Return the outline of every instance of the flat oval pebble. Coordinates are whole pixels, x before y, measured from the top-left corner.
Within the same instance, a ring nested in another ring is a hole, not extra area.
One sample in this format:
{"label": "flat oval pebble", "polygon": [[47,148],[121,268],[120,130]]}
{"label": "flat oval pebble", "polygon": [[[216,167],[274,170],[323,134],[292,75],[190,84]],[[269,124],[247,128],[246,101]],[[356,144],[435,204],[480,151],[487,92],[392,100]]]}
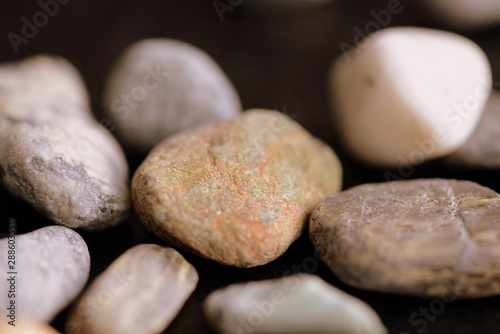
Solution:
{"label": "flat oval pebble", "polygon": [[448,155],[465,143],[472,134],[479,120],[490,95],[492,80],[489,62],[483,51],[471,40],[453,33],[430,29],[410,27],[399,27],[381,30],[369,36],[351,52],[339,56],[332,66],[329,76],[329,91],[335,122],[344,143],[351,153],[362,162],[376,167],[389,168],[412,165],[417,166],[428,160]]}
{"label": "flat oval pebble", "polygon": [[463,31],[474,31],[484,29],[491,28],[500,24],[500,2],[493,0],[425,0],[421,3],[428,8],[436,17],[441,22],[455,29]]}
{"label": "flat oval pebble", "polygon": [[7,64],[0,67],[0,157],[0,183],[10,192],[28,202],[54,222],[71,228],[100,229],[122,222],[130,207],[128,183],[128,166],[121,148],[109,132],[92,118],[87,93],[80,77],[75,68],[63,59],[44,56],[36,56],[17,63]]}
{"label": "flat oval pebble", "polygon": [[[42,228],[26,234],[16,235],[14,239],[5,238],[0,240],[0,250],[5,256],[0,257],[0,267],[5,276],[0,282],[0,287],[5,293],[0,294],[0,303],[6,307],[14,300],[16,319],[29,320],[44,322],[49,322],[80,293],[87,281],[90,269],[90,257],[86,243],[79,234],[70,229],[60,226],[52,226]],[[8,262],[9,245],[14,245],[15,263]],[[15,296],[9,297],[7,292],[12,290]],[[4,317],[3,321],[11,320]],[[12,271],[16,274],[6,274]]]}
{"label": "flat oval pebble", "polygon": [[500,293],[500,195],[490,189],[468,181],[433,179],[417,180],[361,185],[324,200],[315,208],[310,220],[310,238],[319,253],[333,272],[345,283],[364,289],[425,297],[460,298],[486,297]]}
{"label": "flat oval pebble", "polygon": [[298,274],[279,279],[237,284],[215,291],[208,296],[204,303],[204,312],[211,326],[221,333],[234,334],[246,333],[313,334],[384,334],[388,332],[376,313],[364,302],[332,286],[316,276],[305,274]]}
{"label": "flat oval pebble", "polygon": [[478,125],[470,139],[458,150],[445,158],[444,162],[448,165],[459,168],[472,169],[500,169],[500,92],[494,91],[489,100],[488,104]]}
{"label": "flat oval pebble", "polygon": [[137,213],[147,228],[158,236],[180,247],[223,264],[241,267],[250,267],[265,264],[280,256],[301,234],[306,226],[309,214],[318,201],[340,190],[342,177],[341,166],[333,150],[311,135],[298,124],[279,112],[264,110],[250,110],[235,119],[186,131],[169,138],[158,145],[137,170],[132,181],[132,191],[133,203]]}
{"label": "flat oval pebble", "polygon": [[17,319],[15,323],[14,321],[15,326],[10,325],[3,321],[0,324],[0,333],[5,334],[58,334],[60,333],[50,326],[42,323],[21,321],[21,323]]}
{"label": "flat oval pebble", "polygon": [[200,124],[228,119],[238,115],[241,111],[241,105],[236,91],[222,70],[212,58],[202,50],[185,42],[169,39],[147,39],[135,43],[125,50],[109,75],[105,91],[105,107],[107,114],[116,127],[116,134],[124,145],[140,153],[146,153],[163,139],[172,134]]}
{"label": "flat oval pebble", "polygon": [[198,280],[198,274],[194,267],[189,263],[174,249],[151,244],[141,244],[128,250],[117,259],[101,274],[95,279],[84,293],[70,312],[66,328],[67,334],[152,334],[161,333],[172,321],[196,287]]}

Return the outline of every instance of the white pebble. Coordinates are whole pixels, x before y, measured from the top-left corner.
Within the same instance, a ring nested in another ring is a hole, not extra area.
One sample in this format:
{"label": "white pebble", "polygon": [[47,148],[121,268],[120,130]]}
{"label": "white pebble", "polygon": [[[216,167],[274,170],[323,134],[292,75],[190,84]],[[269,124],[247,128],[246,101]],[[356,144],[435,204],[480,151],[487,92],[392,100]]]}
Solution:
{"label": "white pebble", "polygon": [[472,41],[453,33],[423,28],[403,27],[382,30],[370,36],[348,55],[340,55],[333,65],[329,75],[330,92],[335,121],[345,145],[360,161],[379,167],[396,167],[406,165],[417,166],[427,160],[444,156],[458,149],[470,137],[480,118],[491,91],[492,77],[488,59],[482,50]]}

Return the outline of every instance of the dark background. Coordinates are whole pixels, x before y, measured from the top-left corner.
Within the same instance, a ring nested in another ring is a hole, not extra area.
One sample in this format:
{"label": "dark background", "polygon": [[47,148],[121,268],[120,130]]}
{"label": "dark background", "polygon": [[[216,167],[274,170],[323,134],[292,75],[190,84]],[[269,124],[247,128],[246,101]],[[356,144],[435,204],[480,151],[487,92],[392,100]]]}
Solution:
{"label": "dark background", "polygon": [[[339,0],[321,5],[301,5],[292,0],[284,5],[272,7],[246,0],[225,13],[222,22],[210,0],[131,1],[73,0],[59,7],[59,12],[26,44],[21,44],[16,54],[6,36],[10,31],[20,35],[24,17],[31,21],[34,14],[42,9],[35,1],[0,1],[0,62],[6,62],[41,53],[51,53],[65,57],[81,71],[89,90],[97,120],[102,118],[101,102],[103,83],[109,70],[123,49],[136,40],[151,37],[167,37],[187,41],[203,49],[217,61],[233,82],[240,95],[244,109],[259,107],[285,111],[315,135],[334,147],[342,161],[345,173],[344,188],[364,183],[385,181],[384,171],[370,169],[356,163],[342,149],[329,115],[326,92],[326,74],[331,61],[341,53],[340,43],[354,44],[356,26],[365,31],[365,25],[374,20],[369,12],[387,9],[387,1],[369,0]],[[426,320],[426,326],[409,322],[410,315],[431,305],[432,300],[375,293],[354,289],[343,284],[320,262],[311,262],[315,250],[305,235],[285,255],[265,266],[249,269],[225,267],[189,254],[182,253],[199,271],[200,281],[197,289],[184,308],[165,333],[212,333],[201,313],[201,303],[205,296],[215,289],[232,283],[282,276],[297,270],[313,272],[338,287],[366,301],[376,310],[391,333],[500,333],[500,297],[459,301],[447,304],[441,314]],[[144,231],[133,214],[128,220],[119,226],[102,232],[90,233],[79,231],[88,244],[92,259],[91,280],[125,250],[138,243],[147,242],[163,243]],[[0,189],[1,233],[6,233],[9,218],[14,218],[18,222],[19,233],[25,233],[52,223],[22,202]],[[497,172],[459,171],[448,169],[438,160],[417,167],[408,178],[433,177],[470,179],[500,192],[500,182]],[[392,16],[389,26],[410,25],[448,29],[419,6],[419,1],[401,0],[403,12]],[[500,80],[500,29],[466,34],[482,47],[490,59],[495,80]],[[64,311],[52,324],[63,333],[67,311]],[[128,154],[131,174],[144,157]]]}

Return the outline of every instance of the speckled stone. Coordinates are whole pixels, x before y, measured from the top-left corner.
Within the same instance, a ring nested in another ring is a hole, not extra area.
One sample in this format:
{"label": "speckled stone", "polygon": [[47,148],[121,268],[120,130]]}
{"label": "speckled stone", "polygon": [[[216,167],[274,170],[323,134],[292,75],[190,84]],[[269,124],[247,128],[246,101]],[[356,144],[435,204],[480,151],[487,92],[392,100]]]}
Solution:
{"label": "speckled stone", "polygon": [[500,195],[490,189],[468,181],[433,179],[417,180],[361,185],[324,200],[315,209],[310,218],[310,237],[319,253],[333,272],[345,283],[361,288],[377,291],[426,297],[439,297],[474,298],[500,294],[500,226],[498,222],[500,215]]}
{"label": "speckled stone", "polygon": [[116,127],[116,133],[123,145],[141,153],[145,154],[163,139],[177,132],[200,124],[228,119],[237,116],[241,111],[241,105],[236,91],[222,70],[212,58],[202,50],[192,45],[178,40],[157,38],[143,40],[133,44],[125,50],[110,74],[106,85],[104,103],[107,114]]}
{"label": "speckled stone", "polygon": [[152,334],[161,333],[173,320],[195,288],[198,281],[198,275],[194,267],[183,258],[178,252],[173,249],[150,244],[141,244],[128,250],[117,259],[100,275],[94,280],[73,308],[70,313],[66,328],[67,334]]}
{"label": "speckled stone", "polygon": [[480,169],[500,169],[500,92],[494,91],[489,100],[488,104],[476,129],[470,139],[459,149],[444,159],[444,162],[448,165],[459,168]]}
{"label": "speckled stone", "polygon": [[180,247],[223,264],[241,267],[250,267],[265,264],[280,256],[300,235],[305,228],[309,214],[318,201],[340,190],[342,177],[341,165],[332,149],[312,136],[299,125],[281,113],[267,110],[250,110],[235,119],[186,131],[171,137],[159,144],[136,171],[132,183],[133,203],[137,213],[147,228],[158,236]]}
{"label": "speckled stone", "polygon": [[305,334],[385,334],[387,331],[377,315],[369,306],[360,300],[328,284],[317,276],[305,274],[299,274],[279,279],[237,284],[216,291],[209,295],[204,303],[204,312],[212,327],[221,333],[234,334],[246,333],[265,334],[271,333],[290,334],[300,333]]}
{"label": "speckled stone", "polygon": [[17,63],[6,64],[0,67],[0,161],[0,183],[10,192],[28,202],[54,222],[71,228],[100,229],[121,222],[130,208],[128,184],[128,166],[120,146],[108,131],[92,118],[87,93],[80,77],[75,68],[63,59],[44,56],[36,56]]}
{"label": "speckled stone", "polygon": [[[16,319],[30,320],[42,322],[49,322],[80,293],[88,279],[90,267],[90,257],[87,246],[79,234],[68,228],[60,226],[52,226],[42,228],[26,234],[15,236],[15,261],[14,268],[11,268],[7,258],[9,242],[7,238],[0,240],[0,252],[5,255],[0,257],[0,268],[5,277],[0,281],[0,289],[6,293],[0,294],[0,303],[6,307],[11,300],[15,300],[16,310]],[[9,298],[7,293],[10,289],[10,282],[6,280],[11,276],[15,276],[15,298]],[[10,319],[4,316],[2,322]],[[17,274],[6,274],[13,271]]]}

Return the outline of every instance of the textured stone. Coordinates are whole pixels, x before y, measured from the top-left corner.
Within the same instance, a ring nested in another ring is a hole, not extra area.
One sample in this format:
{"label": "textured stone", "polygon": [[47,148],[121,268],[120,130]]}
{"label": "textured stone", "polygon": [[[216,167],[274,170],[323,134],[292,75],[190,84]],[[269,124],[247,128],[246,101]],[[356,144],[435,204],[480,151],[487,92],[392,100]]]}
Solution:
{"label": "textured stone", "polygon": [[0,289],[6,293],[0,294],[0,305],[9,305],[10,300],[15,300],[17,319],[32,320],[42,322],[49,322],[67,305],[76,297],[83,288],[88,278],[90,267],[90,256],[86,244],[79,234],[70,229],[60,226],[51,226],[42,228],[26,234],[15,236],[15,260],[14,268],[9,267],[13,264],[8,261],[9,241],[6,237],[0,241],[0,252],[5,255],[0,257],[0,268],[5,275],[9,272],[15,272],[15,298],[9,298],[7,292],[10,288],[10,283],[5,278],[0,281]]}
{"label": "textured stone", "polygon": [[179,131],[204,123],[227,119],[240,114],[241,107],[237,93],[231,83],[214,60],[202,50],[184,42],[168,39],[147,39],[136,43],[126,49],[109,76],[105,92],[105,110],[116,126],[117,134],[124,145],[142,153],[146,153],[164,138]]}
{"label": "textured stone", "polygon": [[310,238],[321,256],[334,273],[344,282],[360,288],[385,292],[431,297],[462,298],[484,297],[500,293],[500,226],[497,221],[500,214],[500,195],[490,189],[468,181],[428,179],[362,185],[326,199],[315,208],[310,220]]}
{"label": "textured stone", "polygon": [[425,0],[421,3],[426,6],[441,22],[455,29],[465,31],[486,29],[500,24],[500,2],[493,0]]}
{"label": "textured stone", "polygon": [[363,162],[377,167],[392,168],[404,165],[418,165],[427,160],[448,155],[465,143],[475,129],[491,91],[491,72],[486,55],[475,43],[461,36],[446,31],[409,27],[399,27],[381,30],[370,36],[350,53],[339,56],[330,70],[329,87],[332,107],[336,124],[343,141],[352,154]]}
{"label": "textured stone", "polygon": [[116,141],[105,128],[101,126],[92,118],[86,91],[78,73],[68,62],[60,58],[53,58],[45,56],[36,56],[17,63],[0,66],[0,161],[0,181],[6,189],[15,195],[26,200],[55,223],[74,228],[99,229],[120,222],[129,209],[130,205],[128,185],[128,168],[123,152]]}
{"label": "textured stone", "polygon": [[71,311],[66,327],[67,334],[153,334],[162,332],[173,320],[195,288],[198,281],[198,275],[194,267],[183,258],[178,252],[173,249],[150,244],[142,244],[129,249],[116,260],[100,275],[90,285]]}
{"label": "textured stone", "polygon": [[445,163],[452,166],[462,168],[489,169],[500,169],[500,92],[494,91],[490,98],[489,102],[477,127],[470,139],[457,151],[445,158]]}
{"label": "textured stone", "polygon": [[342,173],[340,164],[334,152],[327,146],[312,136],[298,124],[279,112],[260,110],[252,110],[246,112],[239,118],[186,131],[171,137],[159,144],[136,171],[132,183],[132,197],[136,211],[146,227],[160,237],[182,248],[224,264],[242,267],[249,267],[265,264],[280,256],[300,235],[306,226],[308,215],[319,200],[340,190]]}
{"label": "textured stone", "polygon": [[4,320],[0,324],[0,333],[5,334],[60,334],[55,329],[48,325],[42,323],[18,321],[16,319],[15,326],[8,325]]}
{"label": "textured stone", "polygon": [[387,332],[377,315],[369,306],[360,300],[328,284],[316,276],[305,274],[299,274],[279,279],[232,285],[226,288],[218,290],[209,295],[204,304],[204,312],[211,325],[221,333],[235,334],[244,333],[278,333],[283,334],[290,333],[315,334],[319,333],[330,334],[338,333],[347,334],[375,334]]}

